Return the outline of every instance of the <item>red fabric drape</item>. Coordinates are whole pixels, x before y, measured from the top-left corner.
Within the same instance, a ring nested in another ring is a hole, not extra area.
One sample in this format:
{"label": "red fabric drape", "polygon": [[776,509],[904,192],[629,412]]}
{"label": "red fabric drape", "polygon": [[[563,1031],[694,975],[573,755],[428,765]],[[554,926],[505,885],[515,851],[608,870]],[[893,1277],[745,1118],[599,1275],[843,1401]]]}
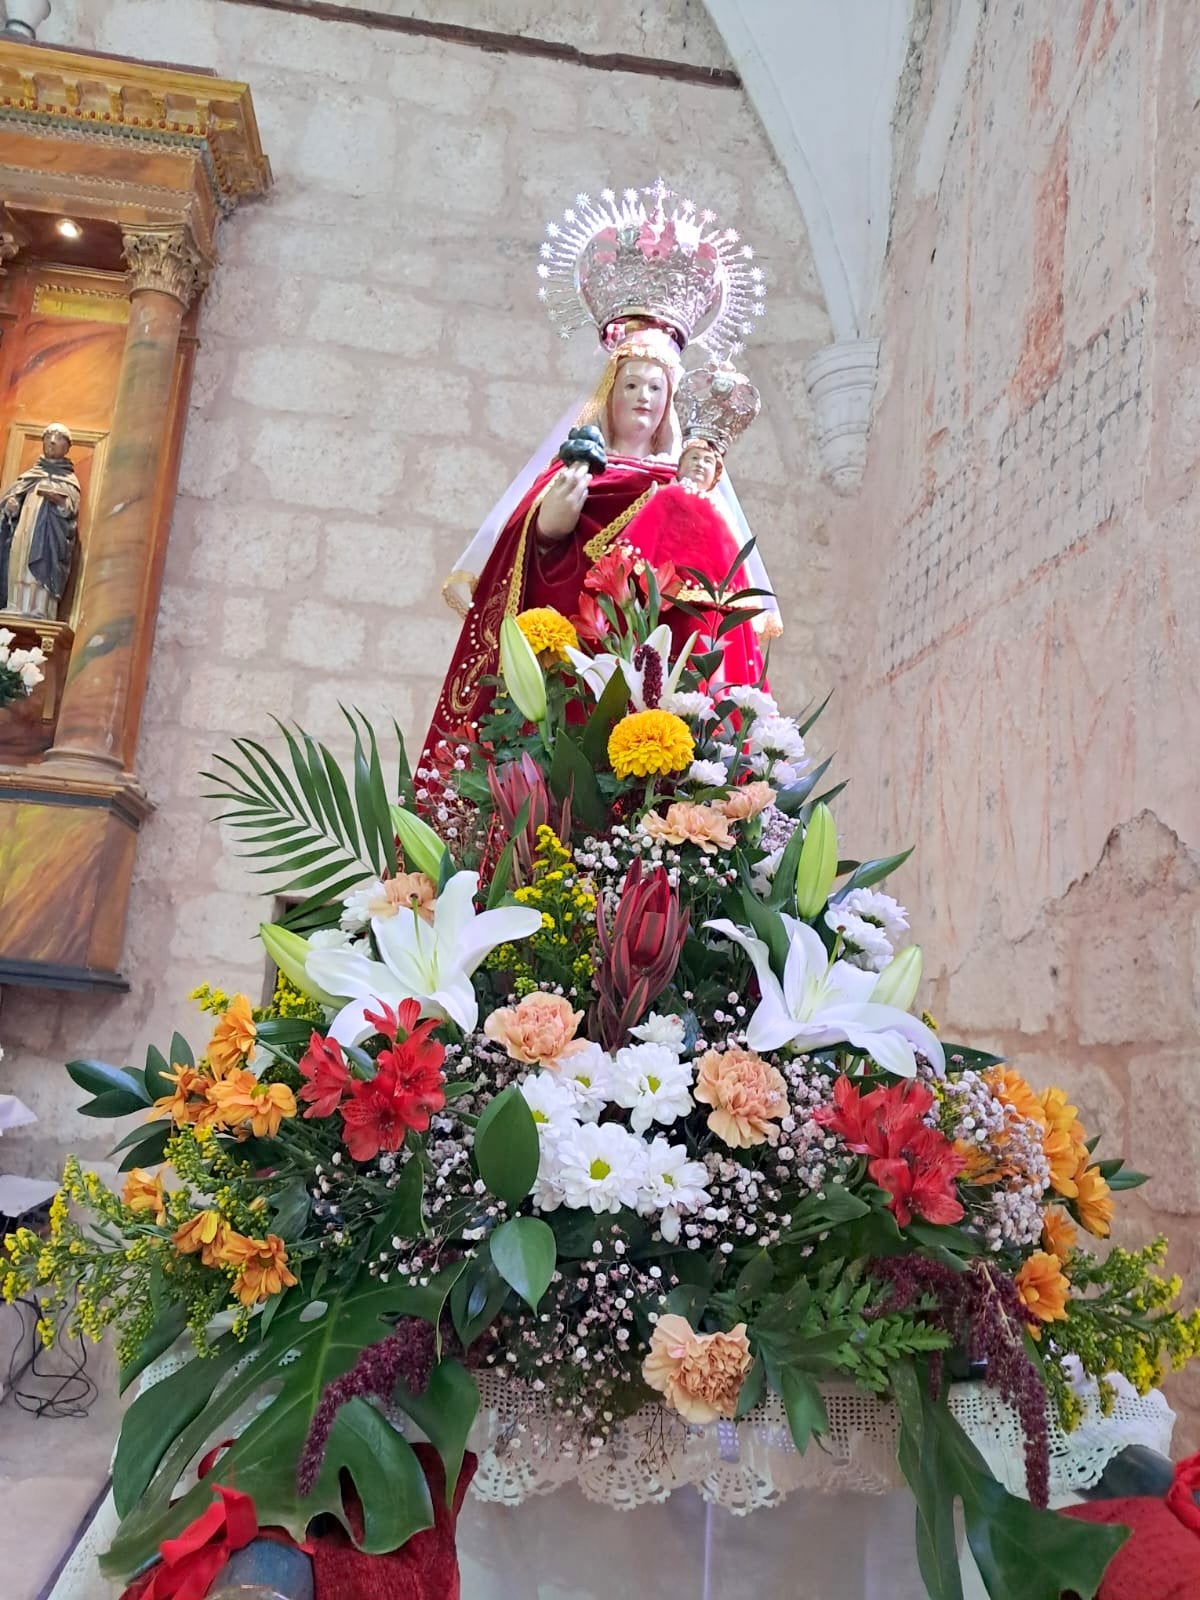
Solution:
{"label": "red fabric drape", "polygon": [[1064,1515],[1098,1525],[1130,1527],[1132,1535],[1110,1562],[1099,1591],[1098,1600],[1196,1600],[1200,1595],[1200,1511],[1192,1496],[1200,1486],[1200,1454],[1177,1464],[1174,1483],[1165,1500],[1130,1498],[1090,1502],[1065,1508]]}

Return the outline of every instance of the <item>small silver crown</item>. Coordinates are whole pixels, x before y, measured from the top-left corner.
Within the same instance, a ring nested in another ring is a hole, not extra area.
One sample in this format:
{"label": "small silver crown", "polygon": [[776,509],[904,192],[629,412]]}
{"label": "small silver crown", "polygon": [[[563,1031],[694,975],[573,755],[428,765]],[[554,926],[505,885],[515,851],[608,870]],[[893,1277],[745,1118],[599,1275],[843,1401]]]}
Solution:
{"label": "small silver crown", "polygon": [[756,318],[764,311],[765,286],[761,270],[752,266],[753,252],[732,229],[717,229],[715,214],[678,199],[661,179],[648,189],[626,189],[619,201],[613,190],[603,190],[598,203],[581,194],[560,223],[550,223],[539,256],[540,297],[563,337],[592,322],[604,337],[611,324],[643,316],[672,329],[683,346],[694,339],[718,362],[740,352]]}
{"label": "small silver crown", "polygon": [[675,401],[685,446],[690,440],[700,439],[710,442],[723,456],[733,441],[745,431],[759,414],[761,403],[759,392],[746,376],[726,364],[697,369],[687,372],[676,390]]}

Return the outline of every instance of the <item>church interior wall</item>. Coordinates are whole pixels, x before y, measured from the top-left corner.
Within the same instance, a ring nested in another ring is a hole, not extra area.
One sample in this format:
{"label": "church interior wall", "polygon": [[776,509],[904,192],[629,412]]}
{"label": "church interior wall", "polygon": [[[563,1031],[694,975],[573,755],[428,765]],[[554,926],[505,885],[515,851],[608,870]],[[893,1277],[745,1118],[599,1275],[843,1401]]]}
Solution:
{"label": "church interior wall", "polygon": [[[36,1127],[5,1139],[6,1169],[53,1176],[66,1145],[102,1158],[108,1127],[79,1121],[63,1062],[79,1055],[140,1061],[149,1042],[164,1046],[189,1011],[185,995],[202,980],[260,997],[265,967],[254,934],[264,912],[255,881],[214,822],[201,773],[233,736],[269,737],[271,715],[293,719],[343,753],[349,736],[338,704],[357,705],[385,730],[393,714],[418,748],[457,634],[438,587],[483,516],[559,413],[590,383],[597,357],[584,338],[563,344],[536,303],[535,253],[542,227],[581,191],[652,181],[658,170],[745,232],[770,280],[769,313],[746,358],[765,408],[731,465],[745,509],[776,577],[789,626],[772,659],[778,688],[798,703],[823,691],[831,557],[813,507],[821,498],[801,369],[830,336],[797,205],[753,112],[738,89],[578,65],[210,0],[56,0],[43,41],[204,67],[248,81],[277,183],[265,203],[244,206],[222,232],[222,263],[203,305],[193,391],[137,765],[156,810],[140,837],[124,964],[131,992],[120,998],[9,988],[0,1013],[4,1083],[39,1115]],[[526,4],[505,13],[509,30],[726,70],[731,66],[695,0],[672,0],[650,38],[637,5],[597,7]],[[472,7],[436,7],[439,18],[465,22]]]}
{"label": "church interior wall", "polygon": [[[1124,1211],[1128,1230],[1169,1229],[1192,1294],[1200,1283],[1200,1247],[1183,1219],[1200,1213],[1200,1106],[1194,1044],[1200,981],[1200,802],[1195,781],[1194,683],[1200,670],[1200,589],[1196,560],[1200,395],[1197,348],[1199,150],[1193,110],[1200,82],[1200,19],[1188,5],[1040,1],[985,9],[939,182],[926,194],[915,183],[929,107],[949,38],[950,8],[934,7],[898,113],[898,163],[890,256],[880,321],[882,370],[865,485],[829,522],[839,581],[837,615],[855,619],[832,723],[851,784],[840,810],[847,846],[916,847],[895,888],[913,908],[928,957],[927,1003],[949,1035],[1006,1054],[1034,1080],[1068,1088],[1085,1122],[1155,1177]],[[1167,1388],[1177,1405],[1200,1401],[1195,1378]],[[1194,1409],[1176,1442],[1195,1448]]]}

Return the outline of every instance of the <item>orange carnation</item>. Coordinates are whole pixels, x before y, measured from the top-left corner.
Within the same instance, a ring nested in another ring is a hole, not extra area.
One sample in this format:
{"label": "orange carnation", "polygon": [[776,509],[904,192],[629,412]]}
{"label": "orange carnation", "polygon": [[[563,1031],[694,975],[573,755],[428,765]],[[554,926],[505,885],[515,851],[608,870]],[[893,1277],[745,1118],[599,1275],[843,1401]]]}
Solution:
{"label": "orange carnation", "polygon": [[1075,1210],[1081,1224],[1087,1231],[1097,1237],[1108,1237],[1115,1208],[1110,1187],[1097,1166],[1087,1166],[1088,1157],[1085,1153],[1075,1174]]}
{"label": "orange carnation", "polygon": [[642,1368],[643,1379],[650,1388],[663,1394],[665,1399],[688,1423],[701,1424],[734,1414],[742,1384],[753,1363],[743,1322],[730,1331],[705,1335],[695,1332],[684,1317],[668,1313],[658,1318]]}
{"label": "orange carnation", "polygon": [[754,1052],[734,1046],[726,1051],[709,1050],[698,1060],[695,1099],[714,1108],[708,1118],[708,1128],[731,1148],[749,1148],[764,1142],[775,1143],[780,1130],[772,1124],[787,1111],[786,1082],[778,1071]]}
{"label": "orange carnation", "polygon": [[664,817],[652,811],[643,818],[640,825],[642,831],[653,840],[664,841],[676,846],[687,843],[696,845],[706,854],[735,848],[736,840],[730,831],[728,815],[719,807],[686,802],[677,802],[670,805]]}
{"label": "orange carnation", "polygon": [[1015,1280],[1019,1297],[1031,1317],[1030,1330],[1035,1338],[1039,1338],[1042,1324],[1066,1319],[1069,1285],[1058,1256],[1039,1250],[1029,1257],[1022,1266]]}
{"label": "orange carnation", "polygon": [[574,1010],[564,996],[537,992],[525,996],[515,1008],[500,1008],[490,1014],[484,1023],[484,1032],[489,1039],[503,1044],[511,1059],[556,1070],[562,1058],[586,1049],[587,1041],[574,1038],[583,1017],[583,1012]]}
{"label": "orange carnation", "polygon": [[158,1175],[151,1175],[142,1169],[134,1167],[126,1181],[122,1194],[123,1203],[134,1213],[152,1212],[157,1224],[161,1226],[166,1223],[165,1194],[162,1178]]}
{"label": "orange carnation", "polygon": [[241,1066],[254,1050],[257,1032],[249,999],[244,994],[237,994],[218,1021],[207,1050],[207,1057],[217,1076]]}
{"label": "orange carnation", "polygon": [[210,1087],[209,1097],[222,1121],[231,1129],[249,1122],[251,1131],[256,1137],[273,1137],[278,1131],[282,1121],[297,1116],[297,1107],[293,1090],[283,1083],[262,1083],[246,1069],[237,1069]]}
{"label": "orange carnation", "polygon": [[725,817],[732,821],[752,819],[773,803],[777,792],[765,781],[754,781],[737,787],[719,806]]}
{"label": "orange carnation", "polygon": [[1067,1215],[1060,1207],[1050,1207],[1043,1217],[1042,1242],[1044,1250],[1065,1263],[1077,1246],[1078,1238],[1077,1230]]}
{"label": "orange carnation", "polygon": [[264,1240],[235,1235],[227,1250],[226,1261],[238,1268],[232,1289],[242,1305],[250,1307],[270,1299],[298,1281],[287,1265],[287,1252],[283,1241],[278,1235],[268,1234]]}

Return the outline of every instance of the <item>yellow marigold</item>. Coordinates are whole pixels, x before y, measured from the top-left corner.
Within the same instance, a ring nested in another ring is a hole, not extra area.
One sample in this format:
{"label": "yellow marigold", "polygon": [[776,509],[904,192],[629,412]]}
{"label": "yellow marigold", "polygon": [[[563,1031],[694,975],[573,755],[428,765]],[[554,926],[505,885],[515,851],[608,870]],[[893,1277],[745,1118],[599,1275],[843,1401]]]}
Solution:
{"label": "yellow marigold", "polygon": [[1078,1238],[1077,1230],[1067,1215],[1060,1207],[1050,1207],[1043,1217],[1042,1242],[1044,1250],[1065,1263],[1077,1246]]}
{"label": "yellow marigold", "polygon": [[250,1307],[270,1299],[298,1281],[288,1268],[286,1247],[279,1236],[269,1233],[264,1240],[235,1235],[226,1252],[226,1262],[238,1268],[232,1289],[243,1306]]}
{"label": "yellow marigold", "polygon": [[256,1036],[256,1028],[249,999],[244,994],[237,994],[218,1022],[207,1050],[207,1058],[218,1076],[241,1066],[254,1050]]}
{"label": "yellow marigold", "polygon": [[199,1253],[204,1266],[215,1267],[221,1264],[228,1241],[233,1235],[228,1223],[214,1210],[205,1210],[196,1214],[176,1230],[171,1241],[182,1255]]}
{"label": "yellow marigold", "polygon": [[209,1097],[222,1120],[232,1129],[248,1122],[253,1134],[258,1137],[273,1137],[278,1131],[282,1120],[296,1116],[297,1108],[294,1093],[285,1083],[262,1083],[245,1069],[237,1069],[210,1087]]}
{"label": "yellow marigold", "polygon": [[1088,1232],[1098,1237],[1108,1237],[1114,1210],[1114,1204],[1109,1186],[1097,1166],[1087,1166],[1088,1157],[1085,1153],[1074,1176],[1076,1213],[1081,1224]]}
{"label": "yellow marigold", "polygon": [[547,665],[554,661],[568,661],[567,648],[578,648],[579,641],[574,625],[554,607],[535,607],[522,612],[515,618],[523,634],[543,665]]}
{"label": "yellow marigold", "polygon": [[1004,1065],[999,1065],[990,1069],[985,1075],[985,1080],[993,1095],[1004,1104],[1011,1107],[1022,1118],[1035,1121],[1042,1127],[1046,1127],[1046,1117],[1041,1101],[1021,1074]]}
{"label": "yellow marigold", "polygon": [[1041,1324],[1067,1319],[1066,1305],[1069,1291],[1069,1283],[1061,1269],[1059,1257],[1044,1251],[1037,1251],[1025,1261],[1015,1279],[1018,1294],[1027,1311],[1038,1320],[1030,1322],[1030,1330],[1035,1338],[1040,1338]]}
{"label": "yellow marigold", "polygon": [[122,1201],[134,1213],[151,1212],[157,1224],[161,1226],[166,1222],[165,1196],[162,1178],[158,1175],[152,1175],[140,1168],[135,1167],[131,1171],[123,1190]]}
{"label": "yellow marigold", "polygon": [[694,754],[694,740],[685,722],[673,714],[657,708],[626,715],[613,729],[608,742],[608,756],[614,772],[620,778],[635,776],[644,777],[683,771],[690,765]]}

